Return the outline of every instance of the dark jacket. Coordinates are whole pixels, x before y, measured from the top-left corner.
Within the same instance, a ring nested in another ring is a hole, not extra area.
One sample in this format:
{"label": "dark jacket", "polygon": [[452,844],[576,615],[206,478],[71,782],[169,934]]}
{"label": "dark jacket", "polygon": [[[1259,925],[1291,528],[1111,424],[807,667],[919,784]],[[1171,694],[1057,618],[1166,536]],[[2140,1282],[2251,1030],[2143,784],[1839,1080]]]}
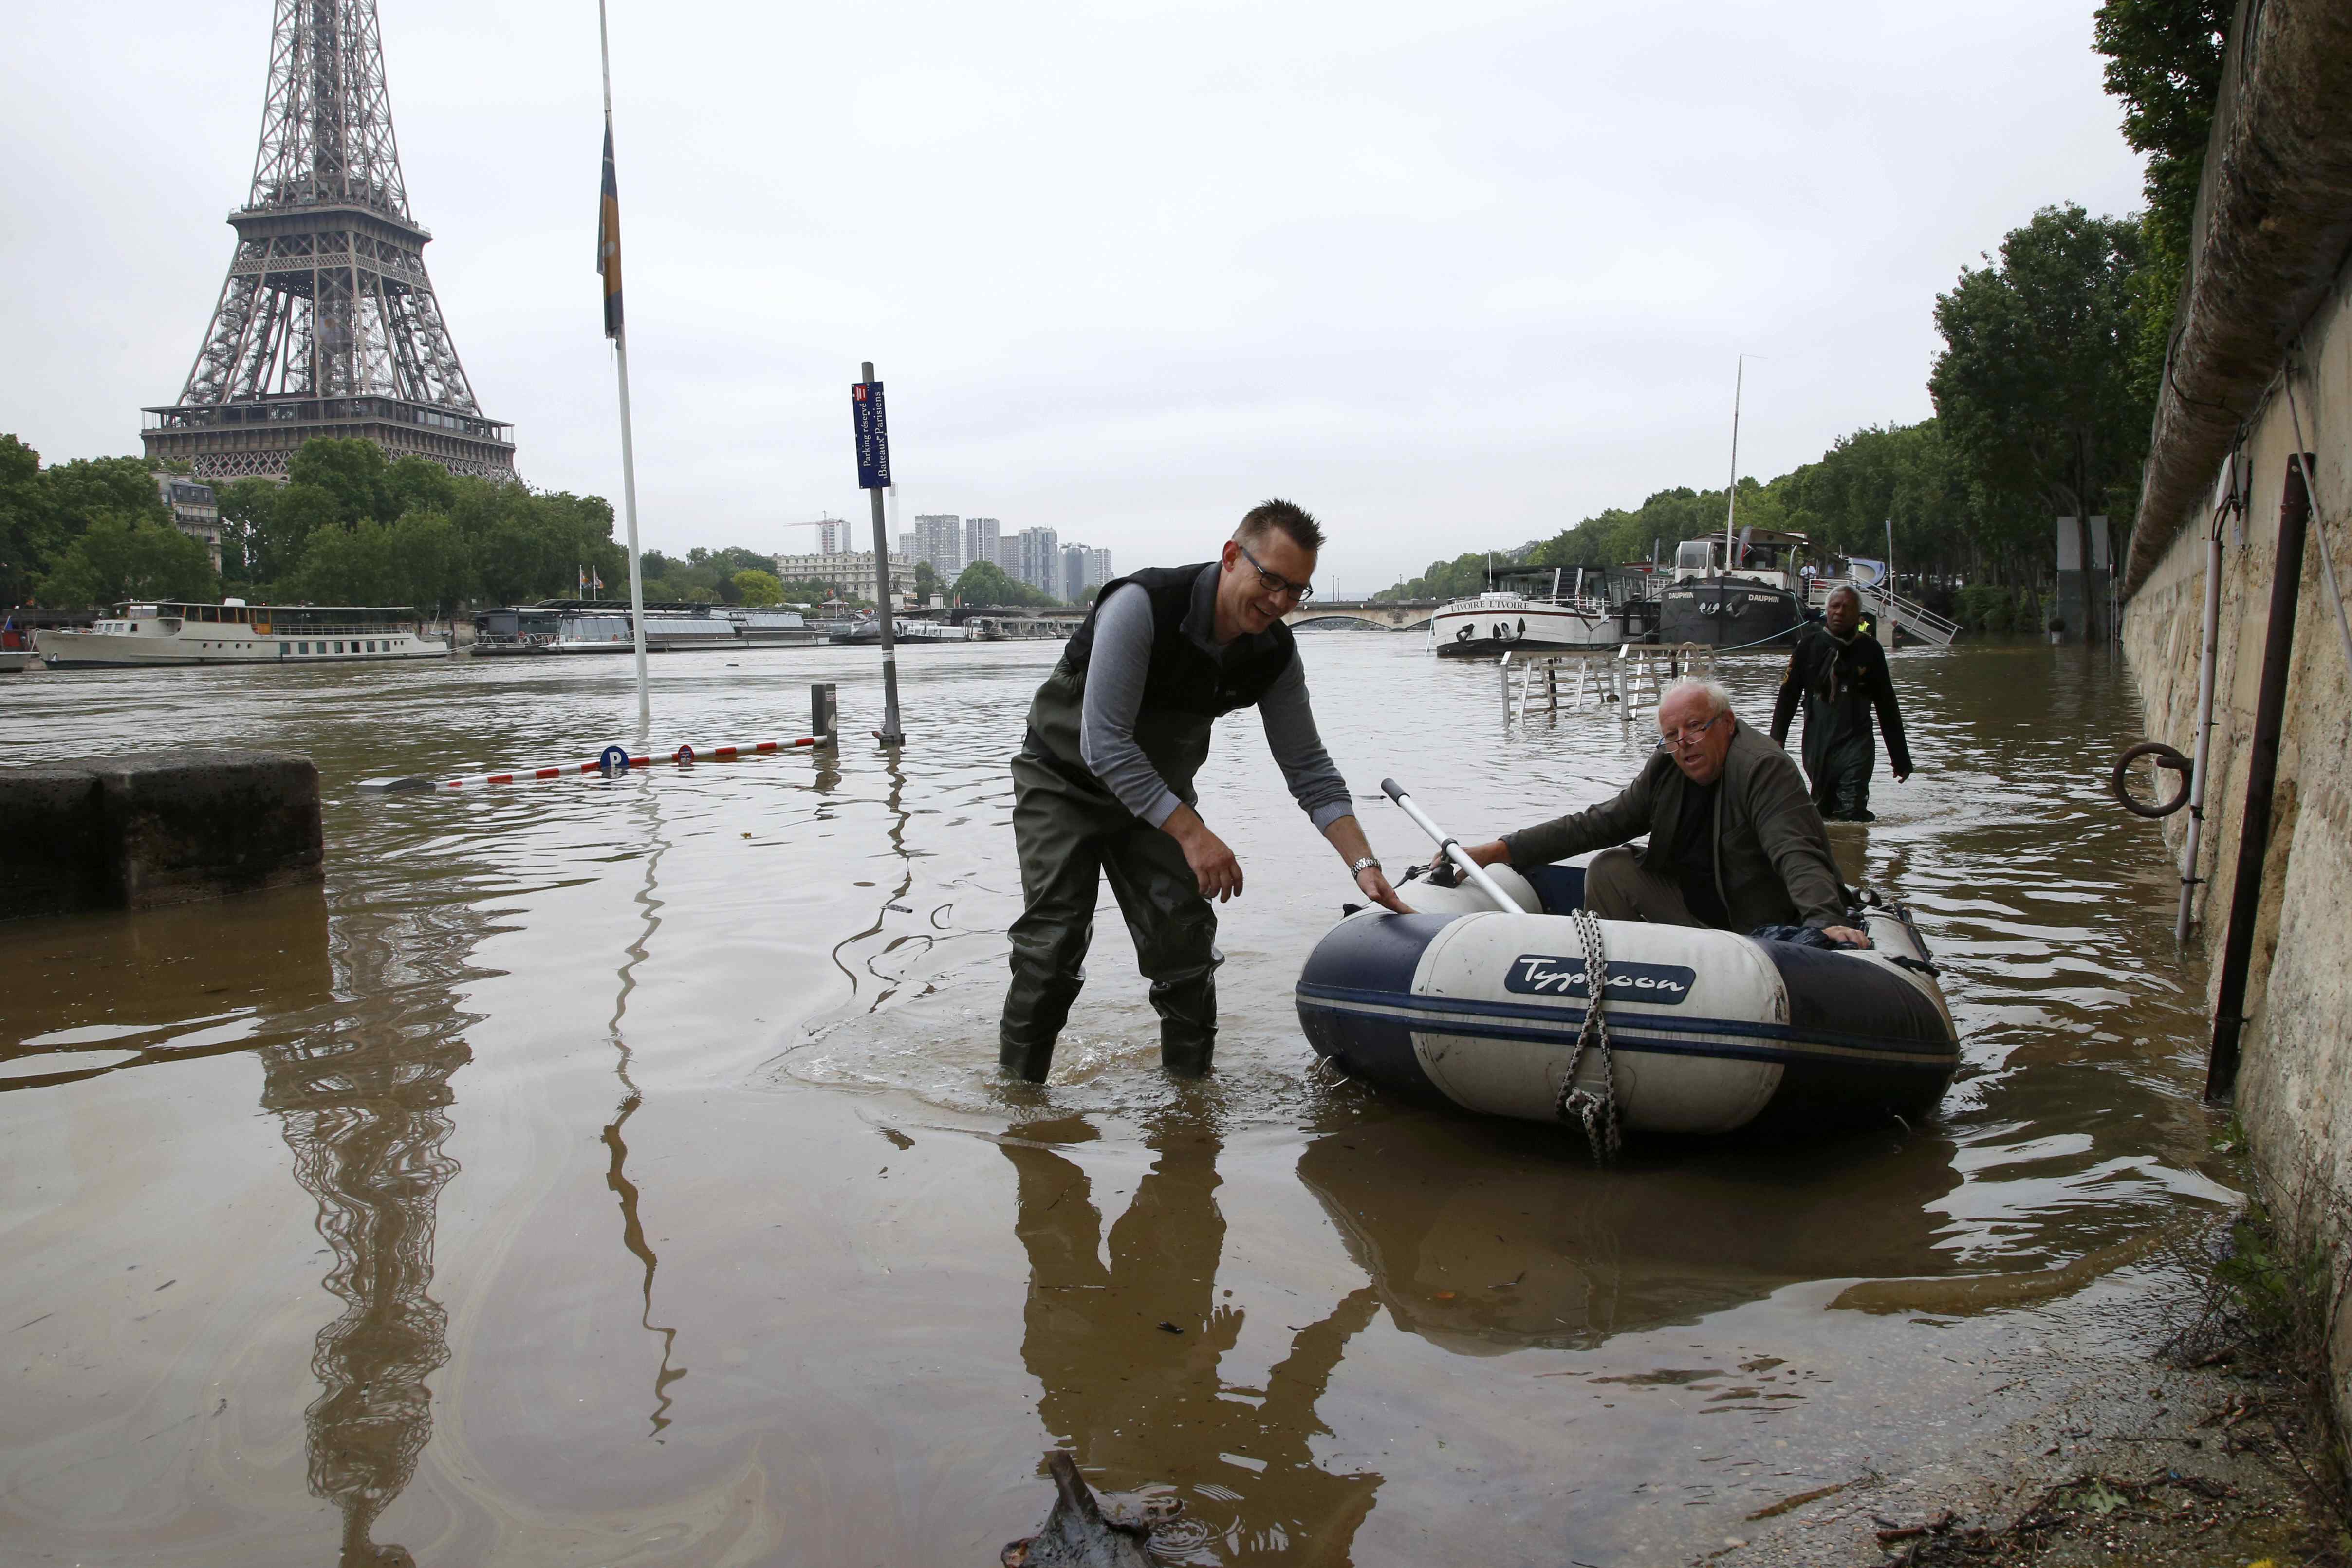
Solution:
{"label": "dark jacket", "polygon": [[1800,703],[1809,697],[1804,747],[1811,762],[1835,736],[1813,734],[1817,723],[1843,733],[1867,734],[1869,709],[1874,707],[1889,761],[1895,774],[1909,775],[1912,765],[1884,647],[1865,630],[1842,642],[1818,623],[1802,634],[1792,651],[1777,699],[1771,728],[1773,740],[1783,743]]}
{"label": "dark jacket", "polygon": [[[1814,927],[1846,924],[1845,899],[1825,829],[1796,764],[1767,736],[1736,720],[1716,795],[1713,847],[1717,886],[1737,931],[1799,923]],[[1645,869],[1670,879],[1676,873],[1671,861],[1688,783],[1672,755],[1661,749],[1616,799],[1507,836],[1504,841],[1515,868],[1552,862],[1650,836],[1639,858]]]}
{"label": "dark jacket", "polygon": [[1131,582],[1143,588],[1152,603],[1154,640],[1135,728],[1135,740],[1170,787],[1186,804],[1197,804],[1192,781],[1208,754],[1214,719],[1256,703],[1290,665],[1297,653],[1290,628],[1277,621],[1264,632],[1244,635],[1220,649],[1215,640],[1215,599],[1220,563],[1210,562],[1182,567],[1146,569],[1104,585],[1088,614],[1032,702],[1024,750],[1057,765],[1057,770],[1094,789],[1103,788],[1085,766],[1081,746],[1086,677],[1098,607],[1116,591]]}

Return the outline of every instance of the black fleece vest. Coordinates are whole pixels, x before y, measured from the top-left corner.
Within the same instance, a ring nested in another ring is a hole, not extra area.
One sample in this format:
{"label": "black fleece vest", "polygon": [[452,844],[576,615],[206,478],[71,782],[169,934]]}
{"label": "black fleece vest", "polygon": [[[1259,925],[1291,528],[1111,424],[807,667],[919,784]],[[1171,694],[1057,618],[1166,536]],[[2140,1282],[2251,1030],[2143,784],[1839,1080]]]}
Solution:
{"label": "black fleece vest", "polygon": [[1114,591],[1131,583],[1144,588],[1153,611],[1154,638],[1141,708],[1170,709],[1213,718],[1254,705],[1287,668],[1296,653],[1291,629],[1277,621],[1265,633],[1242,636],[1227,647],[1222,661],[1199,649],[1182,631],[1200,578],[1214,562],[1191,566],[1145,569],[1104,585],[1083,624],[1066,645],[1060,667],[1082,677],[1089,662],[1095,625],[1101,606]]}
{"label": "black fleece vest", "polygon": [[1079,745],[1085,684],[1099,608],[1113,592],[1130,583],[1144,589],[1152,608],[1154,635],[1136,727],[1137,741],[1171,787],[1188,804],[1196,803],[1192,780],[1207,755],[1213,719],[1257,703],[1296,657],[1290,628],[1277,622],[1264,633],[1244,635],[1224,648],[1222,661],[1195,645],[1183,631],[1200,578],[1214,562],[1182,567],[1146,569],[1105,585],[1089,613],[1032,703],[1025,750],[1055,764],[1057,772],[1097,790],[1104,788],[1085,768]]}

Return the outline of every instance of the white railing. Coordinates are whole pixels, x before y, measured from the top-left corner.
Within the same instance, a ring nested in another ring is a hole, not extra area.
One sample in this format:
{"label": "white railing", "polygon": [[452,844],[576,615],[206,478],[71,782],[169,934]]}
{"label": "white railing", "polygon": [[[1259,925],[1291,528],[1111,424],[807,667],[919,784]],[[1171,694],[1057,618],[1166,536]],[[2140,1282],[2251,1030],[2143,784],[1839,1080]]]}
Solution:
{"label": "white railing", "polygon": [[1842,579],[1814,578],[1808,586],[1808,605],[1816,609],[1823,607],[1831,592],[1841,587],[1853,587],[1863,600],[1864,608],[1889,624],[1890,632],[1897,629],[1919,641],[1938,647],[1948,647],[1961,629],[1958,623],[1927,610],[1925,606],[1885,587],[1853,582]]}
{"label": "white railing", "polygon": [[[1628,721],[1643,706],[1655,705],[1674,680],[1712,670],[1715,649],[1695,643],[1667,644],[1620,643],[1612,648],[1530,653],[1505,653],[1500,670],[1507,718],[1527,719],[1529,708],[1539,701],[1548,713],[1561,709],[1564,664],[1575,671],[1568,706],[1571,711],[1582,710],[1588,693],[1603,711],[1612,706],[1621,721]],[[1518,677],[1516,696],[1511,685],[1514,672]]]}

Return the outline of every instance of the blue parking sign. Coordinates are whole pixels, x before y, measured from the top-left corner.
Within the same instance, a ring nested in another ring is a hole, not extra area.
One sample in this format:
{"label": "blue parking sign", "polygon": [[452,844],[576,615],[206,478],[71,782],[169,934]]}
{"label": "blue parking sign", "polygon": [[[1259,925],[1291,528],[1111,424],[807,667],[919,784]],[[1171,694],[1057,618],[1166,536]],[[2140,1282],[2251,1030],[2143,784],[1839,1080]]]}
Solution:
{"label": "blue parking sign", "polygon": [[862,382],[852,384],[853,413],[859,487],[866,489],[884,489],[892,486],[883,382]]}

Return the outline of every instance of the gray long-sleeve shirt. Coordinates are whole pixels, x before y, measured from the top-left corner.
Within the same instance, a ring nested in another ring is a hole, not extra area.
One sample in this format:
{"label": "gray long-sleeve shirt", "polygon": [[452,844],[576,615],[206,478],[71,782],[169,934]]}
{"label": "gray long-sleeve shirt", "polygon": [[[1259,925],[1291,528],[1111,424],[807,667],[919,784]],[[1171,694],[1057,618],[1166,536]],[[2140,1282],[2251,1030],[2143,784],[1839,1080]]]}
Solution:
{"label": "gray long-sleeve shirt", "polygon": [[[1080,740],[1081,760],[1125,806],[1156,828],[1182,802],[1136,742],[1135,727],[1155,636],[1150,597],[1139,585],[1129,584],[1114,591],[1098,608],[1087,673]],[[1354,811],[1348,788],[1320,740],[1313,717],[1301,661],[1296,654],[1257,704],[1267,743],[1292,794],[1318,831]]]}

